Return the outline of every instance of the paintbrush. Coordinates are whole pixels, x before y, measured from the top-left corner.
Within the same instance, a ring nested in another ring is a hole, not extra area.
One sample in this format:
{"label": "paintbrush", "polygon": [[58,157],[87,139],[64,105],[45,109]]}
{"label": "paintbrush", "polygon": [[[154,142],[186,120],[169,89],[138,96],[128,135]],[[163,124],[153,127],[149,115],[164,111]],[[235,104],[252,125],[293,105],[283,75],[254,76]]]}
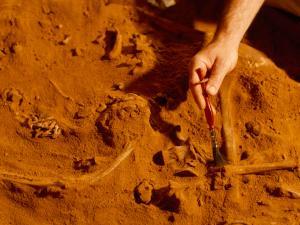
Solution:
{"label": "paintbrush", "polygon": [[206,86],[208,79],[205,79],[205,78],[202,74],[200,69],[197,69],[196,71],[199,77],[202,90],[202,93],[204,97],[206,105],[204,110],[205,114],[206,120],[208,124],[210,132],[211,143],[212,147],[213,155],[214,162],[216,166],[223,166],[228,163],[227,162],[222,154],[221,154],[217,140],[215,128],[215,116],[213,111],[213,107],[210,100],[209,96],[206,90]]}

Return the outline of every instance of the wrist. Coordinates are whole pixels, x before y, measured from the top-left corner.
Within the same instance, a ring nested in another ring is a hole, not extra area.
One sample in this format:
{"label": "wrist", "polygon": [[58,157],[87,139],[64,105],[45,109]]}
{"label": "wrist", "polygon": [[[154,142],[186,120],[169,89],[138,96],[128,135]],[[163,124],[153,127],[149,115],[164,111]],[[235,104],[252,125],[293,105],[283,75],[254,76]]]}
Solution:
{"label": "wrist", "polygon": [[240,41],[241,43],[241,38],[237,37],[238,36],[231,35],[227,33],[216,32],[213,38],[211,43],[213,43],[217,45],[222,46],[224,48],[229,48],[237,51],[239,47]]}

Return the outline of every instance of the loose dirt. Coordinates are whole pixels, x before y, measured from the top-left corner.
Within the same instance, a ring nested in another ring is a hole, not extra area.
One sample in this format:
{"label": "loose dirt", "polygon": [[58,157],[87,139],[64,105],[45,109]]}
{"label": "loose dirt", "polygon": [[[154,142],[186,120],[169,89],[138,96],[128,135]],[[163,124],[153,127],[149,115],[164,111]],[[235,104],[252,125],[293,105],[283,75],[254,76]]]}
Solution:
{"label": "loose dirt", "polygon": [[[298,166],[300,143],[299,39],[299,19],[272,8],[263,9],[253,24],[240,47],[238,64],[235,70],[226,77],[220,95],[213,99],[217,110],[217,129],[222,147],[232,164],[222,171],[211,174],[207,167],[212,159],[209,135],[203,111],[197,108],[188,89],[187,65],[192,56],[211,39],[220,7],[203,1],[181,1],[175,6],[163,11],[150,7],[142,1],[48,0],[23,1],[19,0],[1,0],[0,5],[0,122],[0,224],[24,225],[45,224],[53,225],[68,224],[129,224],[258,224],[300,224],[300,172]],[[193,29],[193,23],[199,30]]]}

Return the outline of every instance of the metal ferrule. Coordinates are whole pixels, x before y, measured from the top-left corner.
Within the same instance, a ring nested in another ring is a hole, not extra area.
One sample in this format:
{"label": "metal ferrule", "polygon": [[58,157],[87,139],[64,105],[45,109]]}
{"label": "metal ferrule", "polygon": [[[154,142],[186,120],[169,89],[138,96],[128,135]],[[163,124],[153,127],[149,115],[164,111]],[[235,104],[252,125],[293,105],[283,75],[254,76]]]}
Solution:
{"label": "metal ferrule", "polygon": [[215,129],[210,129],[211,142],[213,151],[213,156],[215,160],[218,156],[217,155],[218,148],[219,148],[217,140],[216,135]]}

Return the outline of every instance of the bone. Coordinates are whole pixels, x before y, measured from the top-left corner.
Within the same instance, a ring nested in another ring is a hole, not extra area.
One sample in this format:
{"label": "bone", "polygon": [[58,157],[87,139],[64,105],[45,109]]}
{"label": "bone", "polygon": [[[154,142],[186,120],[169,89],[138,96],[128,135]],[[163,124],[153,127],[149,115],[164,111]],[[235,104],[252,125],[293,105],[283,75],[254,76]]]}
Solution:
{"label": "bone", "polygon": [[109,174],[117,168],[120,164],[122,162],[128,157],[133,150],[133,146],[132,148],[131,144],[127,144],[123,153],[120,154],[113,162],[108,168],[103,171],[97,171],[91,174],[87,174],[77,178],[70,178],[68,179],[70,183],[70,187],[75,186],[79,183],[83,186],[85,186],[92,185],[101,180],[101,179]]}
{"label": "bone", "polygon": [[58,92],[61,96],[67,100],[69,100],[73,102],[75,102],[75,100],[71,97],[65,94],[58,86],[55,82],[49,79],[48,79],[50,83]]}
{"label": "bone", "polygon": [[[231,76],[229,75],[224,81],[223,87],[227,87],[221,89],[220,93],[221,103],[221,108],[223,120],[223,134],[224,138],[225,148],[227,159],[231,164],[236,165],[238,162],[238,155],[237,151],[235,138],[234,133],[232,119],[233,110],[231,102],[231,94],[234,85],[236,81],[236,76]],[[235,177],[231,177],[231,186],[232,186],[226,195],[225,201],[225,205],[233,203],[238,205],[240,202],[239,180]]]}
{"label": "bone", "polygon": [[93,173],[89,174],[82,175],[78,177],[42,177],[26,175],[21,175],[17,173],[9,172],[0,169],[0,179],[18,183],[21,184],[28,185],[34,187],[58,187],[62,189],[71,188],[82,189],[86,187],[94,184],[115,170],[120,164],[122,162],[128,157],[133,150],[132,144],[127,144],[124,148],[124,152],[119,155],[104,171],[100,170]]}
{"label": "bone", "polygon": [[36,115],[31,115],[29,116],[28,116],[25,122],[26,126],[30,128],[32,130],[32,134],[34,138],[36,138],[49,137],[54,139],[58,137],[61,133],[61,129],[55,120],[51,117],[43,118],[42,116]]}
{"label": "bone", "polygon": [[230,75],[223,81],[225,88],[220,89],[221,107],[222,114],[223,120],[223,132],[225,145],[225,149],[227,157],[227,160],[232,164],[237,164],[238,160],[238,155],[236,147],[236,142],[235,140],[233,127],[232,118],[233,111],[231,101],[231,92],[236,80],[237,79],[232,76],[231,78]]}
{"label": "bone", "polygon": [[21,175],[17,173],[10,172],[4,171],[2,170],[0,173],[0,179],[27,185],[32,186],[45,187],[49,187],[53,186],[55,187],[59,187],[63,189],[65,188],[65,185],[61,178],[55,179],[56,178],[46,177],[38,177],[26,175]]}
{"label": "bone", "polygon": [[258,174],[272,171],[277,170],[287,170],[297,168],[299,167],[299,165],[297,161],[291,161],[293,160],[289,161],[285,161],[269,163],[265,163],[258,165],[243,165],[245,166],[237,165],[226,165],[224,168],[226,174],[231,175],[239,175],[254,174]]}

